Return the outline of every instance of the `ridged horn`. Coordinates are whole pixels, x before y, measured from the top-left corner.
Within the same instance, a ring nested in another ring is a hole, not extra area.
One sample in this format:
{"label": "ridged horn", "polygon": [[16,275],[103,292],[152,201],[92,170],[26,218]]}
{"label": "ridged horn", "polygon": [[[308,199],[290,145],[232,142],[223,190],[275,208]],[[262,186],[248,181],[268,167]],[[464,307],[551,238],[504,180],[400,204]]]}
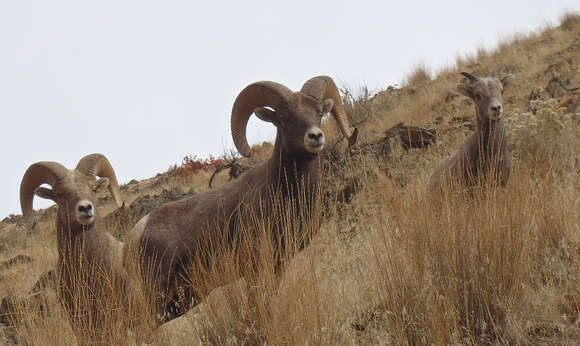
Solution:
{"label": "ridged horn", "polygon": [[255,108],[267,106],[276,110],[282,102],[287,102],[292,94],[291,90],[281,84],[269,81],[261,81],[249,85],[239,93],[233,105],[231,119],[231,125],[232,137],[235,145],[240,154],[248,158],[251,154],[249,145],[247,141],[246,133],[246,129],[249,118]]}
{"label": "ridged horn", "polygon": [[332,78],[325,76],[317,76],[305,82],[301,90],[301,92],[321,102],[325,99],[330,98],[335,102],[331,112],[341,131],[345,138],[348,140],[349,146],[355,145],[358,135],[358,129],[356,128],[352,131],[350,130],[349,121],[343,105],[341,97],[337,87]]}
{"label": "ridged horn", "polygon": [[480,80],[479,77],[478,77],[467,72],[461,72],[461,74],[472,82],[476,82]]}
{"label": "ridged horn", "polygon": [[33,212],[33,204],[34,190],[43,184],[48,184],[52,186],[58,181],[66,177],[70,172],[63,166],[56,162],[46,161],[42,161],[33,164],[27,169],[22,179],[20,187],[20,202],[25,226],[32,230],[35,224]]}
{"label": "ridged horn", "polygon": [[87,155],[80,159],[75,169],[87,174],[100,177],[105,177],[109,179],[109,185],[108,187],[112,197],[118,207],[123,206],[123,201],[121,197],[121,193],[114,169],[106,157],[103,154],[97,153]]}
{"label": "ridged horn", "polygon": [[503,66],[501,65],[497,66],[497,67],[492,74],[492,76],[493,78],[497,78],[499,75],[501,71]]}

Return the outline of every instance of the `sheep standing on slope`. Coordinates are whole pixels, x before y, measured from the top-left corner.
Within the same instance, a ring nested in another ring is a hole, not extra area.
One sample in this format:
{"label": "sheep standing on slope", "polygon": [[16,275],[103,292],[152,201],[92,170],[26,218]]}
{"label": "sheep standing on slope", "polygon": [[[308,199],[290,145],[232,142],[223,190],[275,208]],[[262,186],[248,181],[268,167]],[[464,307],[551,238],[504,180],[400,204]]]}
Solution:
{"label": "sheep standing on slope", "polygon": [[[244,235],[243,224],[257,214],[273,227],[273,238],[279,241],[282,236],[281,220],[275,217],[275,208],[295,212],[296,219],[306,215],[312,215],[311,209],[317,193],[319,177],[319,154],[325,145],[325,136],[320,128],[322,116],[331,111],[340,129],[351,145],[356,142],[357,130],[351,131],[337,87],[330,77],[320,76],[311,79],[305,83],[300,92],[293,92],[283,85],[269,81],[256,82],[248,86],[238,95],[232,110],[231,129],[234,142],[239,152],[246,157],[250,156],[250,149],[246,137],[246,127],[252,112],[260,119],[276,126],[277,130],[273,154],[267,161],[250,169],[238,179],[216,189],[203,192],[187,199],[162,205],[140,220],[127,237],[124,258],[127,269],[139,273],[152,303],[158,314],[166,320],[179,316],[190,308],[192,300],[198,300],[199,295],[186,280],[192,264],[191,259],[197,256],[206,261],[220,251],[225,244],[215,239],[226,239],[226,246],[230,246],[234,239]],[[273,196],[279,197],[277,206],[272,205]],[[179,299],[179,293],[183,294],[186,299]],[[293,203],[297,208],[288,208]]]}
{"label": "sheep standing on slope", "polygon": [[[106,307],[111,298],[123,295],[128,286],[128,277],[122,265],[122,243],[106,232],[100,216],[96,214],[94,202],[96,192],[108,187],[117,207],[122,206],[119,187],[114,171],[106,157],[100,154],[91,154],[82,158],[74,170],[69,170],[58,163],[45,161],[32,164],[25,173],[20,186],[20,197],[21,207],[26,225],[30,228],[35,227],[32,204],[34,195],[39,197],[53,200],[59,206],[56,222],[58,259],[57,268],[58,295],[69,315],[73,329],[82,345],[90,340],[95,341],[108,332],[100,329],[100,323],[109,312]],[[39,186],[49,184],[52,189]],[[96,176],[102,177],[97,181]]]}
{"label": "sheep standing on slope", "polygon": [[511,83],[513,76],[507,75],[498,80],[498,76],[502,66],[498,66],[491,77],[480,78],[466,72],[461,73],[468,79],[468,83],[462,83],[457,87],[460,93],[471,98],[475,104],[477,127],[475,132],[460,148],[457,153],[445,159],[431,177],[430,186],[432,191],[440,189],[446,184],[464,184],[468,186],[472,186],[484,183],[486,178],[492,177],[492,185],[499,183],[502,187],[507,184],[511,170],[511,154],[507,146],[506,130],[503,124],[503,91]]}

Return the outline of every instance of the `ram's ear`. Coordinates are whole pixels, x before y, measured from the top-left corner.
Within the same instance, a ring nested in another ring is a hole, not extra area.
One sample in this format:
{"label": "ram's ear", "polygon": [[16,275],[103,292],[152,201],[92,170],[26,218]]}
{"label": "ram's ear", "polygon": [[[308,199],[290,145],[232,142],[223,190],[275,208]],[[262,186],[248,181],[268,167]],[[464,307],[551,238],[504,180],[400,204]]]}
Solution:
{"label": "ram's ear", "polygon": [[459,93],[468,97],[473,98],[473,87],[470,82],[460,82],[462,83],[458,84],[457,89]]}
{"label": "ram's ear", "polygon": [[108,178],[104,177],[103,177],[99,179],[98,179],[95,184],[93,188],[93,191],[98,192],[103,192],[109,185],[110,181]]}
{"label": "ram's ear", "polygon": [[505,89],[505,88],[509,86],[513,83],[514,79],[514,77],[512,74],[508,74],[506,75],[499,80],[501,81],[504,91]]}
{"label": "ram's ear", "polygon": [[254,114],[261,120],[267,122],[269,122],[277,126],[279,125],[279,120],[275,111],[265,107],[259,107],[254,109]]}
{"label": "ram's ear", "polygon": [[334,106],[334,100],[330,98],[326,99],[323,102],[322,114],[326,114],[332,111],[332,110]]}
{"label": "ram's ear", "polygon": [[43,187],[39,187],[34,190],[34,194],[39,197],[45,199],[49,199],[56,202],[54,191],[51,189]]}

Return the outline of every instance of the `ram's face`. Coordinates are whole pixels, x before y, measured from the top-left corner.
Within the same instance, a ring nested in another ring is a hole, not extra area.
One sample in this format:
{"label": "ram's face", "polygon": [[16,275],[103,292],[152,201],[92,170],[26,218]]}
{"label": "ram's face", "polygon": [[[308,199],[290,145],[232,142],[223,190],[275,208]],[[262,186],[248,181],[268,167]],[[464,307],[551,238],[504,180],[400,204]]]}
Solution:
{"label": "ram's face", "polygon": [[503,88],[500,82],[494,78],[486,78],[477,83],[474,83],[473,90],[473,99],[478,110],[478,112],[481,121],[487,122],[501,119],[503,114]]}
{"label": "ram's face", "polygon": [[255,114],[261,119],[273,123],[279,130],[279,134],[282,145],[283,151],[290,155],[306,155],[313,156],[318,154],[324,148],[325,142],[325,135],[321,128],[321,123],[322,117],[332,109],[333,103],[330,99],[319,102],[299,93],[295,93],[288,103],[283,104],[275,110],[267,108],[260,108],[255,110]]}
{"label": "ram's face", "polygon": [[493,77],[479,78],[474,81],[468,81],[466,80],[458,86],[458,90],[463,94],[469,97],[474,101],[479,119],[479,121],[484,123],[494,121],[501,119],[504,113],[504,103],[503,94],[505,87],[511,83],[513,76],[509,75],[505,75],[501,80]]}
{"label": "ram's face", "polygon": [[98,180],[91,176],[73,170],[69,176],[58,182],[50,189],[44,187],[40,187],[35,190],[35,194],[40,197],[50,199],[56,202],[59,207],[59,218],[72,229],[76,229],[81,228],[85,229],[94,224],[96,215],[95,204],[94,204],[96,193],[107,187],[109,182],[108,178],[102,178]]}

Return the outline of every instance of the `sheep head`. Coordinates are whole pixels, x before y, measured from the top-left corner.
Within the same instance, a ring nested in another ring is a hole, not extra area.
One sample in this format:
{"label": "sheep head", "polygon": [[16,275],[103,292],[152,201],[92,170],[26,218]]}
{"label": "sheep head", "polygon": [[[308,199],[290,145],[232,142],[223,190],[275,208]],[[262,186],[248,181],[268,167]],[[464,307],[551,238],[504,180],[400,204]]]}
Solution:
{"label": "sheep head", "polygon": [[[75,169],[69,170],[57,162],[43,161],[32,164],[25,173],[20,186],[20,199],[25,225],[31,230],[35,224],[33,214],[33,195],[43,198],[53,200],[59,207],[58,214],[59,220],[67,223],[71,230],[79,230],[89,228],[95,221],[96,212],[94,202],[96,193],[108,187],[111,194],[117,206],[121,207],[123,203],[121,199],[119,186],[113,169],[106,157],[101,154],[92,154],[84,157],[79,161]],[[51,188],[40,187],[43,184],[49,184]],[[97,176],[102,178],[96,180]]]}
{"label": "sheep head", "polygon": [[237,97],[232,110],[231,125],[233,139],[237,149],[243,156],[250,157],[250,149],[246,136],[246,127],[250,116],[253,112],[259,119],[271,123],[277,127],[284,150],[295,155],[316,155],[323,149],[325,142],[324,132],[320,129],[322,116],[330,111],[350,145],[355,145],[358,133],[356,129],[350,130],[349,123],[337,87],[331,78],[326,76],[318,76],[307,81],[299,92],[293,92],[283,85],[269,81],[256,82],[246,87]]}
{"label": "sheep head", "polygon": [[481,78],[466,72],[460,73],[468,80],[458,85],[458,91],[462,94],[469,97],[474,101],[478,118],[478,122],[483,124],[495,121],[501,119],[503,114],[503,90],[509,85],[513,79],[513,75],[506,75],[500,79],[499,74],[502,66],[498,66],[493,73],[491,77]]}

